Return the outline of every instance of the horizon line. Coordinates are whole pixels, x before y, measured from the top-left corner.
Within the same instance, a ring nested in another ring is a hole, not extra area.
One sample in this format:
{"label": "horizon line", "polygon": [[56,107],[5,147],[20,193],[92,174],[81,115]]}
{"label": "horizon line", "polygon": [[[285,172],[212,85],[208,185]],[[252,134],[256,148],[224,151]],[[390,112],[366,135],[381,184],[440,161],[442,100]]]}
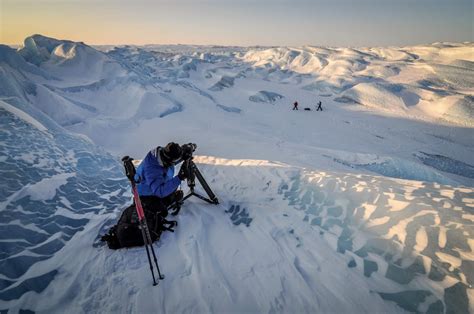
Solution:
{"label": "horizon line", "polygon": [[16,48],[24,47],[24,40],[34,36],[40,36],[61,41],[69,41],[77,43],[81,43],[92,47],[96,46],[111,46],[109,47],[128,46],[142,47],[149,46],[187,46],[210,47],[216,47],[214,48],[222,47],[251,48],[266,48],[289,47],[317,47],[340,48],[377,48],[400,47],[427,46],[431,46],[437,44],[470,44],[474,43],[473,41],[465,40],[467,41],[439,41],[399,45],[394,44],[388,45],[335,45],[313,44],[287,45],[288,44],[278,45],[252,44],[250,45],[223,44],[203,43],[196,44],[188,43],[145,43],[141,44],[127,43],[95,43],[91,44],[84,41],[77,41],[69,39],[61,39],[37,33],[25,37],[22,43],[6,43],[0,42],[1,44]]}

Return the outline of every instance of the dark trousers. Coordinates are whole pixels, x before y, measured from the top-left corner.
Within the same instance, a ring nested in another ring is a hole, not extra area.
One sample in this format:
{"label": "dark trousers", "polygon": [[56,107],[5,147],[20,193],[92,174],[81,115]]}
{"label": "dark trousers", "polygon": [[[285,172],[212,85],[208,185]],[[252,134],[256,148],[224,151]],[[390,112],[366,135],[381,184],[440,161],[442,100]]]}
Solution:
{"label": "dark trousers", "polygon": [[182,191],[178,190],[163,198],[160,198],[156,196],[139,196],[144,210],[149,211],[155,213],[159,213],[157,212],[163,213],[167,212],[167,208],[176,201],[180,198],[182,198]]}

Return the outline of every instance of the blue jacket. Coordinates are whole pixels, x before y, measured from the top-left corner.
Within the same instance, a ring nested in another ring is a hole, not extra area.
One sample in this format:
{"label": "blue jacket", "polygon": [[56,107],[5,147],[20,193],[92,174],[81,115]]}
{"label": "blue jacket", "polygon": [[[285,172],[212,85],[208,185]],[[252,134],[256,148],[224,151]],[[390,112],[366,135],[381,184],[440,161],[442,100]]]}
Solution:
{"label": "blue jacket", "polygon": [[163,198],[169,195],[177,189],[181,182],[177,175],[174,178],[174,167],[164,167],[159,154],[160,146],[155,149],[150,151],[146,156],[137,169],[135,179],[140,182],[137,185],[137,189],[140,196],[156,196],[160,198]]}

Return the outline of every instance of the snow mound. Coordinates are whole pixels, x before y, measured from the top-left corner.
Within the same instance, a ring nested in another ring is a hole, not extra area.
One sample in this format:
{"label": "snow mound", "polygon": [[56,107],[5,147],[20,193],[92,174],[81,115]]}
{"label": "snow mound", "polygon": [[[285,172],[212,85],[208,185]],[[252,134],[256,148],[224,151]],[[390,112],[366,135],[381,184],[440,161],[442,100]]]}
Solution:
{"label": "snow mound", "polygon": [[86,106],[83,106],[68,99],[42,85],[38,85],[35,91],[35,95],[30,98],[33,98],[36,104],[36,108],[40,110],[57,123],[62,126],[67,126],[82,122],[86,119],[92,117],[96,113],[94,109],[91,109]]}
{"label": "snow mound", "polygon": [[424,102],[418,107],[425,115],[441,120],[450,122],[467,127],[474,127],[474,97],[470,95],[450,95],[438,99],[430,103]]}
{"label": "snow mound", "polygon": [[474,96],[468,95],[456,100],[449,108],[449,109],[444,112],[442,116],[443,119],[465,125],[469,127],[474,127]]}
{"label": "snow mound", "polygon": [[0,100],[0,108],[1,108],[11,113],[17,117],[27,122],[36,128],[41,131],[45,131],[48,129],[38,121],[32,117],[28,114],[9,104],[5,102]]}
{"label": "snow mound", "polygon": [[405,50],[394,48],[372,48],[368,51],[374,54],[378,57],[382,58],[387,61],[402,61],[411,62],[419,58],[418,57],[418,56],[414,54],[410,53]]}
{"label": "snow mound", "polygon": [[401,92],[401,87],[394,85],[388,85],[365,83],[360,83],[341,94],[341,97],[352,100],[353,102],[384,111],[390,111],[399,113],[404,112],[406,108],[406,104],[403,98],[397,95],[397,94]]}

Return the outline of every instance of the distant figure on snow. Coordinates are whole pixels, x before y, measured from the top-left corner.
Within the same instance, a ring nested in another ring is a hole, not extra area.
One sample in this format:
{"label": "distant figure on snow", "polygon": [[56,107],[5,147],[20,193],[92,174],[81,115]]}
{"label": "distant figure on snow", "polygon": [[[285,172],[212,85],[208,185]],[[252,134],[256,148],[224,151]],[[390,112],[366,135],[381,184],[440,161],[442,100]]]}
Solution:
{"label": "distant figure on snow", "polygon": [[316,110],[317,111],[323,111],[322,106],[322,105],[321,101],[318,102],[318,106]]}
{"label": "distant figure on snow", "polygon": [[298,102],[296,101],[295,100],[293,110],[298,110]]}

